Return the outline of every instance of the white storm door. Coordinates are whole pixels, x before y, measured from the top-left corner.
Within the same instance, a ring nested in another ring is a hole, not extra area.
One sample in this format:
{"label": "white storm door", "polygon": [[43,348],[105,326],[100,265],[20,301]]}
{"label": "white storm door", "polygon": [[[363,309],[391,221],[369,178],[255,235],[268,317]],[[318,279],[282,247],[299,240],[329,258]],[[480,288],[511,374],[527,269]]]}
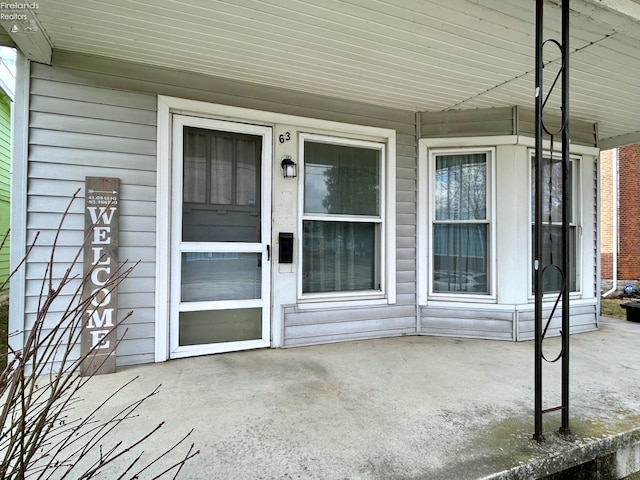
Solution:
{"label": "white storm door", "polygon": [[270,346],[270,253],[271,181],[272,129],[267,127],[178,115],[173,115],[172,178],[171,285],[170,357],[174,358]]}

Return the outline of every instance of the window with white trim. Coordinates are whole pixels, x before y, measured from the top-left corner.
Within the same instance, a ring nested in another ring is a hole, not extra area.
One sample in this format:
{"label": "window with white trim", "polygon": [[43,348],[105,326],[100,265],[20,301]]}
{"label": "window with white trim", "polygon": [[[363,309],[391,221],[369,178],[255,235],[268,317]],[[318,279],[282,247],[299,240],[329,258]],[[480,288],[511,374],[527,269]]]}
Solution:
{"label": "window with white trim", "polygon": [[[543,158],[542,215],[543,231],[542,256],[541,263],[543,268],[548,265],[554,265],[561,266],[562,258],[562,159],[558,156],[552,156],[546,153]],[[569,203],[569,264],[568,281],[570,292],[579,291],[579,281],[577,256],[578,248],[578,212],[579,202],[574,200],[579,198],[578,185],[577,181],[578,176],[579,162],[577,158],[571,158],[569,164],[569,194],[567,199]],[[559,269],[554,268],[546,268],[543,274],[543,293],[557,292],[561,291],[562,279]],[[535,153],[532,149],[530,153],[531,189],[531,257],[533,264],[534,248],[535,183]],[[535,289],[532,275],[532,296]]]}
{"label": "window with white trim", "polygon": [[449,149],[447,150],[433,150],[430,155],[431,169],[430,187],[431,195],[431,265],[430,294],[464,294],[491,295],[491,244],[492,240],[491,207],[491,192],[490,183],[493,153],[493,149]]}
{"label": "window with white trim", "polygon": [[302,264],[301,295],[312,296],[331,294],[379,294],[384,292],[384,266],[385,244],[384,236],[385,190],[385,144],[318,135],[302,134],[301,138],[302,148],[302,198]]}

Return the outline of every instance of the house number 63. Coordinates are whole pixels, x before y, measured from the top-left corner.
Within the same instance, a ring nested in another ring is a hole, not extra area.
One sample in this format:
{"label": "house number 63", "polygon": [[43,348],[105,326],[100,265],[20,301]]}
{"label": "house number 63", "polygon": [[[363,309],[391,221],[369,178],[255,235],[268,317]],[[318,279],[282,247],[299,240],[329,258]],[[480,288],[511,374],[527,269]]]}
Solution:
{"label": "house number 63", "polygon": [[291,138],[290,131],[289,133],[288,131],[284,133],[279,135],[279,143],[281,143],[281,144],[291,140]]}

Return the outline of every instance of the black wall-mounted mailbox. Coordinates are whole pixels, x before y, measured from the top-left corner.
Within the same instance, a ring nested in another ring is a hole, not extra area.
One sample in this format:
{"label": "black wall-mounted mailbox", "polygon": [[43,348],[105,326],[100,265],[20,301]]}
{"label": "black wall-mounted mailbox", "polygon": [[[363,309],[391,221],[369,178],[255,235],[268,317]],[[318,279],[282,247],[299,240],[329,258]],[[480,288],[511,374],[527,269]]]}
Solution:
{"label": "black wall-mounted mailbox", "polygon": [[289,264],[293,263],[293,233],[287,232],[279,232],[279,263],[284,264]]}

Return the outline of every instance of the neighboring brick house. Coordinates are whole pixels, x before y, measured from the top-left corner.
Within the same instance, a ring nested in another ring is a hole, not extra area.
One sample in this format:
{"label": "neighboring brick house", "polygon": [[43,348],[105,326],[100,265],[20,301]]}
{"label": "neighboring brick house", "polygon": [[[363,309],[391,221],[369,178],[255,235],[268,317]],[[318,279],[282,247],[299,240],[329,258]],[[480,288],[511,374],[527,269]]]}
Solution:
{"label": "neighboring brick house", "polygon": [[[612,150],[602,151],[601,158],[601,266],[602,287],[605,292],[613,288],[612,280],[615,270],[619,292],[626,284],[632,284],[636,290],[640,290],[640,143]],[[612,261],[615,251],[617,262]],[[617,177],[614,182],[614,171]]]}

